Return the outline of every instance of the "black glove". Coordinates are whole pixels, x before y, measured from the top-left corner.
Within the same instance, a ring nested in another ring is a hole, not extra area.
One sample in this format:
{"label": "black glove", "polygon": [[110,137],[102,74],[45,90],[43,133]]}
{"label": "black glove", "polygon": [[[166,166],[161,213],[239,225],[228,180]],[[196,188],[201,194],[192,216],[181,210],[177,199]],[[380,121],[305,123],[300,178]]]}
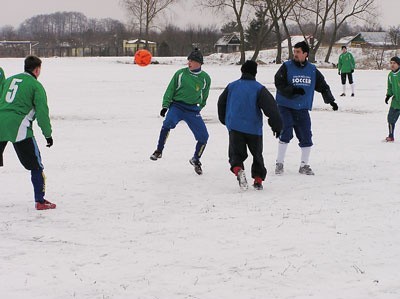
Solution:
{"label": "black glove", "polygon": [[387,105],[388,103],[388,102],[391,97],[392,96],[386,95],[385,102]]}
{"label": "black glove", "polygon": [[279,137],[281,133],[281,131],[273,130],[273,134],[276,138],[280,138]]}
{"label": "black glove", "polygon": [[295,94],[304,95],[305,93],[304,89],[300,87],[293,87],[293,94]]}
{"label": "black glove", "polygon": [[162,108],[160,112],[160,116],[165,117],[166,113],[168,109],[169,108]]}
{"label": "black glove", "polygon": [[341,75],[341,73],[339,69],[338,71],[338,75]]}
{"label": "black glove", "polygon": [[46,147],[51,147],[53,144],[53,138],[51,137],[47,137],[46,139],[47,143]]}
{"label": "black glove", "polygon": [[336,111],[338,110],[338,105],[334,102],[330,102],[329,104],[331,105],[333,110]]}
{"label": "black glove", "polygon": [[354,73],[354,69],[353,70],[352,68],[351,73]]}

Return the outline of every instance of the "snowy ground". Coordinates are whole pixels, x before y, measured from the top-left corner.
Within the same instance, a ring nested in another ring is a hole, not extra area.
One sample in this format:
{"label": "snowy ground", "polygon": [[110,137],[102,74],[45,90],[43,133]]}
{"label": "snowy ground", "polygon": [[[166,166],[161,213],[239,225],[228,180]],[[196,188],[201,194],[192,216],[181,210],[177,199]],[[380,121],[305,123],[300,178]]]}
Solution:
{"label": "snowy ground", "polygon": [[[203,65],[212,77],[212,89],[203,116],[207,121],[210,139],[202,160],[205,175],[197,176],[188,162],[194,150],[194,140],[184,122],[172,131],[162,159],[155,162],[148,160],[155,147],[162,121],[158,115],[164,90],[174,72],[184,64],[185,59],[143,68],[128,63],[129,58],[45,58],[40,79],[47,91],[54,130],[54,146],[48,150],[37,126],[36,133],[47,174],[47,198],[58,205],[56,210],[39,212],[34,209],[29,173],[20,165],[10,144],[5,151],[5,167],[0,168],[0,298],[60,298],[221,299],[299,298],[332,299],[400,299],[400,282],[397,276],[400,268],[400,206],[399,161],[400,143],[387,144],[382,142],[387,133],[386,117],[388,106],[384,104],[387,71],[355,71],[356,97],[336,98],[340,110],[334,113],[317,94],[312,114],[314,142],[310,163],[317,175],[310,177],[297,174],[301,152],[294,140],[288,148],[285,176],[277,177],[273,172],[278,144],[268,126],[264,128],[264,158],[269,172],[263,191],[240,192],[235,177],[230,173],[227,158],[227,131],[217,120],[216,102],[225,85],[240,76],[239,66],[214,64]],[[273,78],[278,65],[260,66],[257,78],[274,93]],[[340,79],[335,69],[322,69],[335,96],[341,93]],[[21,71],[23,59],[0,59],[7,76]]]}

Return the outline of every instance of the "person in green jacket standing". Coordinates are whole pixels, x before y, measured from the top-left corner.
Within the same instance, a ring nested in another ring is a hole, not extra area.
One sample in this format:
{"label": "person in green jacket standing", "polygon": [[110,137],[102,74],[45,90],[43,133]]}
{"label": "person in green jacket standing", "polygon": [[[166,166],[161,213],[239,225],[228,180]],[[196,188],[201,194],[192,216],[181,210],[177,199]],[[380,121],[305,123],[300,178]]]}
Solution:
{"label": "person in green jacket standing", "polygon": [[400,57],[395,56],[390,59],[390,67],[391,71],[388,76],[387,85],[387,91],[385,101],[386,104],[388,104],[390,98],[392,98],[389,110],[387,117],[389,132],[389,136],[384,140],[387,142],[394,142],[394,133],[395,125],[400,115]]}
{"label": "person in green jacket standing", "polygon": [[346,77],[348,77],[348,80],[351,87],[351,96],[354,97],[354,86],[353,77],[352,75],[354,71],[355,67],[355,61],[353,56],[349,51],[348,53],[347,48],[346,46],[342,46],[342,53],[339,57],[338,64],[338,74],[341,75],[342,89],[342,94],[339,96],[345,96],[346,94]]}
{"label": "person in green jacket standing", "polygon": [[36,119],[47,142],[47,147],[53,146],[52,132],[47,101],[46,92],[42,85],[37,79],[41,72],[41,67],[42,61],[37,57],[32,55],[25,58],[24,65],[25,72],[7,78],[0,87],[0,166],[3,166],[3,152],[8,142],[13,143],[15,151],[21,163],[26,169],[31,171],[31,179],[34,191],[35,207],[38,210],[54,209],[56,205],[48,201],[44,198],[45,194],[45,178],[40,153],[33,133],[32,122]]}
{"label": "person in green jacket standing", "polygon": [[175,73],[168,86],[164,95],[160,115],[165,118],[160,133],[157,148],[150,157],[151,160],[155,161],[161,158],[165,143],[169,134],[170,130],[175,128],[178,123],[183,120],[187,123],[197,142],[193,156],[188,162],[195,167],[193,168],[198,175],[202,175],[202,171],[200,159],[202,155],[209,136],[206,126],[201,116],[200,112],[205,106],[209,93],[211,81],[210,77],[206,72],[201,69],[203,62],[203,55],[197,48],[188,55],[188,66],[179,70]]}

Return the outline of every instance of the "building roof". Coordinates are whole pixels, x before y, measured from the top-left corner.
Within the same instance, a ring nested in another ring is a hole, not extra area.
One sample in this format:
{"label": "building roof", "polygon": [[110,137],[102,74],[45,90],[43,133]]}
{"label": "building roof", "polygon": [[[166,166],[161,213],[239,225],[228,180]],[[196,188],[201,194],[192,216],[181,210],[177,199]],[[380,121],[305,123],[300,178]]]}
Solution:
{"label": "building roof", "polygon": [[393,44],[389,35],[387,32],[361,32],[355,36],[352,40],[352,42],[356,42],[358,41],[367,43],[371,45],[381,46],[388,45],[393,45]]}
{"label": "building roof", "polygon": [[226,34],[224,34],[215,44],[215,46],[225,46],[229,44],[230,45],[240,45],[240,41],[239,34],[235,32],[232,33]]}
{"label": "building roof", "polygon": [[[147,41],[140,39],[136,39],[132,40],[127,40],[126,43],[129,44],[145,44],[146,42]],[[156,42],[148,41],[147,42],[149,44],[156,44]]]}
{"label": "building roof", "polygon": [[336,44],[345,45],[349,44],[355,37],[354,35],[350,36],[347,36],[343,37],[336,41]]}
{"label": "building roof", "polygon": [[[304,36],[302,35],[292,35],[291,37],[290,35],[292,46],[297,43],[305,40]],[[285,39],[281,44],[282,48],[287,48],[288,46],[288,39]],[[312,37],[313,36],[308,36],[307,39],[307,43],[310,44],[310,40]],[[318,40],[316,39],[314,39],[314,44],[318,42]]]}

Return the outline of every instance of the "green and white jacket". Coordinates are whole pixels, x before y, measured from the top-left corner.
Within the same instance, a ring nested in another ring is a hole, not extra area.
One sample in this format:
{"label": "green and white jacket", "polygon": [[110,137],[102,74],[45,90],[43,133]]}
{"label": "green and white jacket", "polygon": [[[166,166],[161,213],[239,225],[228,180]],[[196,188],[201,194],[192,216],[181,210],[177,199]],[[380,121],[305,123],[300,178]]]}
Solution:
{"label": "green and white jacket", "polygon": [[172,101],[182,102],[186,104],[193,105],[199,105],[202,109],[206,104],[209,93],[210,88],[211,80],[208,74],[201,70],[198,72],[194,72],[190,71],[188,67],[179,70],[175,73],[168,86],[164,95],[163,100],[162,107],[167,108],[171,105]]}
{"label": "green and white jacket", "polygon": [[338,70],[342,73],[351,73],[355,68],[355,61],[353,55],[349,52],[345,52],[347,53],[343,53],[339,56],[338,65]]}
{"label": "green and white jacket", "polygon": [[52,133],[52,129],[50,121],[49,112],[46,93],[41,83],[30,73],[24,72],[8,78],[4,81],[0,88],[0,141],[7,141],[16,142],[21,141],[27,138],[33,137],[32,122],[36,119],[45,137],[51,137]]}

